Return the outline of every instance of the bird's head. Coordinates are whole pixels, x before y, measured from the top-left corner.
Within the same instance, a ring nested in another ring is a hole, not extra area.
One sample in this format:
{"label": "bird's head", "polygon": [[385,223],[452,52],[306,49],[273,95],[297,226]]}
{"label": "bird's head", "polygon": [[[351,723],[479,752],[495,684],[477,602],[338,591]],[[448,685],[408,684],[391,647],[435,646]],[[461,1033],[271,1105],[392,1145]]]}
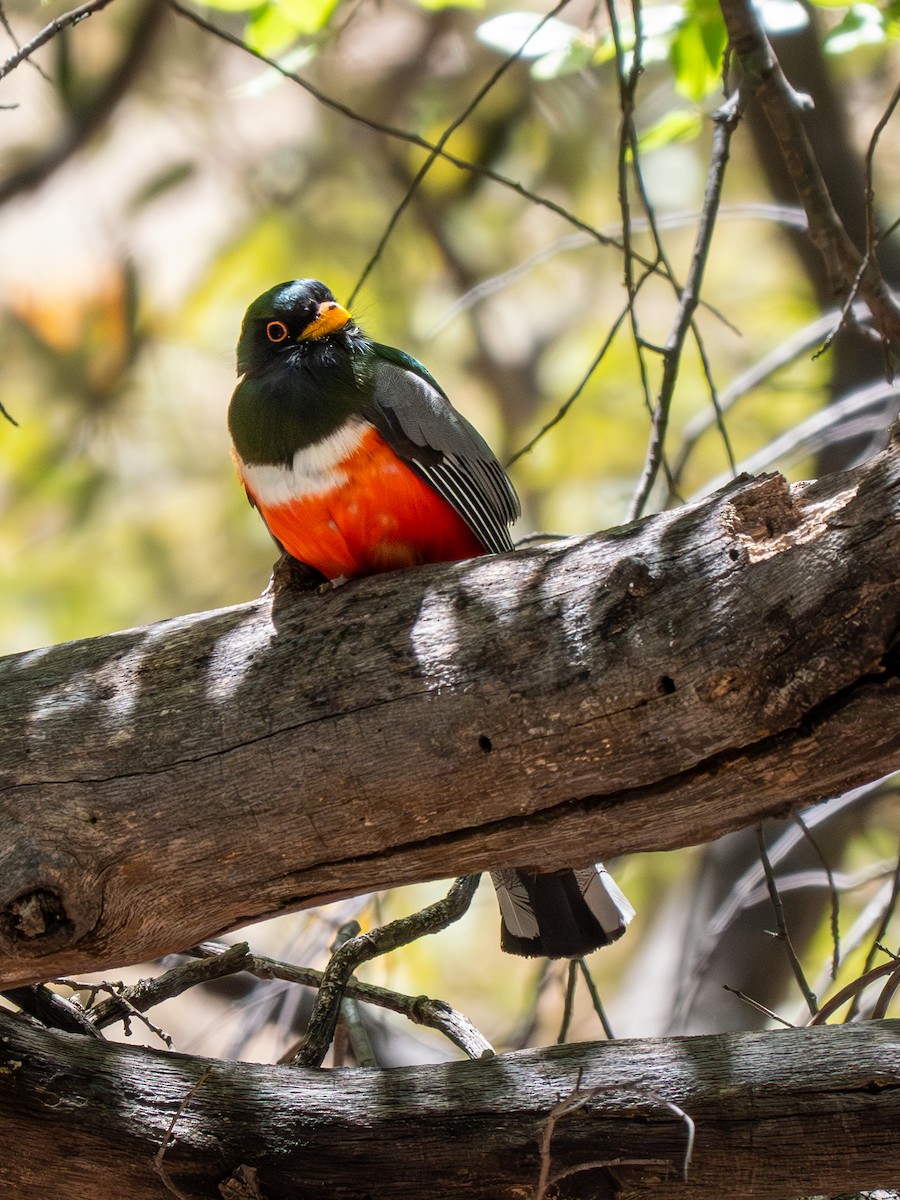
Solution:
{"label": "bird's head", "polygon": [[237,368],[240,375],[253,374],[297,354],[327,338],[355,330],[350,313],[336,301],[330,290],[318,280],[301,279],[279,284],[259,296],[249,307],[244,317],[237,349]]}

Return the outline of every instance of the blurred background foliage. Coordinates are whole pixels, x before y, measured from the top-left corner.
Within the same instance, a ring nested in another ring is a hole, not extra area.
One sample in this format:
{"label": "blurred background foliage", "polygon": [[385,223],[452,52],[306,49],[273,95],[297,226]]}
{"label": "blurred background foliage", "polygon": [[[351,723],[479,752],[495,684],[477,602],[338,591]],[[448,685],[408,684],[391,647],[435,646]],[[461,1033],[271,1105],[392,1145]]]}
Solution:
{"label": "blurred background foliage", "polygon": [[[325,279],[372,334],[419,356],[505,459],[527,443],[577,394],[567,414],[511,468],[526,511],[519,531],[587,532],[623,521],[647,452],[650,414],[678,296],[659,273],[642,285],[632,315],[626,314],[620,178],[634,218],[631,248],[654,259],[651,216],[677,279],[685,278],[704,191],[714,110],[722,102],[723,24],[713,0],[646,6],[633,146],[620,141],[620,76],[634,52],[633,13],[574,0],[553,10],[517,11],[508,0],[278,0],[179,6],[154,0],[116,0],[55,37],[0,81],[0,401],[17,425],[0,420],[0,652],[9,653],[249,599],[265,586],[274,552],[234,478],[223,417],[234,382],[233,349],[244,308],[274,282],[303,275]],[[690,342],[682,362],[666,445],[671,463],[685,457],[676,489],[655,488],[649,510],[698,493],[731,474],[730,450],[715,422],[707,369],[724,404],[732,459],[766,462],[773,441],[884,376],[879,348],[850,331],[817,356],[830,324],[815,324],[836,299],[805,239],[802,218],[758,115],[750,114],[735,137],[697,321],[707,362]],[[596,972],[617,1034],[754,1026],[764,1018],[721,989],[725,982],[796,1019],[798,1004],[763,891],[755,847],[731,838],[715,847],[621,863],[616,873],[641,913],[627,939],[598,958]],[[863,156],[896,82],[898,6],[763,0],[759,7],[792,83],[816,99],[809,132],[843,218],[858,241],[864,218]],[[482,888],[473,914],[451,931],[367,968],[367,977],[407,991],[439,994],[467,1012],[499,1047],[554,1039],[561,1023],[567,969],[500,958],[493,898]],[[859,948],[841,964],[841,982],[860,972],[881,912],[893,902],[898,824],[894,792],[882,787],[834,810],[817,834],[821,855],[843,876],[841,929],[862,919]],[[220,987],[218,1018],[200,1023],[177,1007],[156,1016],[185,1050],[278,1057],[302,1020],[303,1003],[287,988],[272,1018],[273,987]],[[284,919],[251,932],[254,948],[302,961],[320,960],[340,919],[386,919],[439,894],[436,885]],[[875,400],[786,449],[774,463],[795,479],[844,466],[878,447],[897,398],[882,387]],[[788,912],[814,977],[832,956],[829,892],[819,853],[802,837],[783,860]],[[898,129],[889,121],[874,157],[875,196],[884,229],[892,224],[900,195]],[[69,6],[4,0],[5,58]],[[509,56],[515,56],[444,146],[477,170],[438,158],[400,211],[427,153],[414,139],[438,142]],[[419,1031],[389,1050],[397,1029],[380,1035],[382,1062],[447,1053]],[[585,989],[578,990],[568,1037],[599,1037],[599,1023]],[[886,278],[900,283],[895,235],[880,246]],[[376,262],[370,260],[394,216],[397,221]],[[298,73],[333,105],[284,75]],[[769,356],[775,365],[744,381]]]}

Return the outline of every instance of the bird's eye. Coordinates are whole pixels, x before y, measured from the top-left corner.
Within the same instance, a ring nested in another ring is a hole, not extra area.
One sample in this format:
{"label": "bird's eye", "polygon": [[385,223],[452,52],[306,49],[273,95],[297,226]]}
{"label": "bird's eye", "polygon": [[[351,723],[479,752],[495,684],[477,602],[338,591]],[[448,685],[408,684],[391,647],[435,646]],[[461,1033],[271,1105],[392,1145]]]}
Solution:
{"label": "bird's eye", "polygon": [[270,342],[277,344],[284,341],[288,336],[288,327],[281,321],[274,320],[267,323],[266,328],[266,334]]}

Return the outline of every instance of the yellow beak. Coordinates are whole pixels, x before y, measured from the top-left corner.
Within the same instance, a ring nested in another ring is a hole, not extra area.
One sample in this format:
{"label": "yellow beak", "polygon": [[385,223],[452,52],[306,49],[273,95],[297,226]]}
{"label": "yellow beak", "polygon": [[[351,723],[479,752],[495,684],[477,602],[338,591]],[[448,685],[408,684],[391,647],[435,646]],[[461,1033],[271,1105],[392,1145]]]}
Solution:
{"label": "yellow beak", "polygon": [[318,307],[316,317],[305,328],[301,333],[298,340],[318,339],[341,329],[352,319],[350,313],[335,300],[322,302]]}

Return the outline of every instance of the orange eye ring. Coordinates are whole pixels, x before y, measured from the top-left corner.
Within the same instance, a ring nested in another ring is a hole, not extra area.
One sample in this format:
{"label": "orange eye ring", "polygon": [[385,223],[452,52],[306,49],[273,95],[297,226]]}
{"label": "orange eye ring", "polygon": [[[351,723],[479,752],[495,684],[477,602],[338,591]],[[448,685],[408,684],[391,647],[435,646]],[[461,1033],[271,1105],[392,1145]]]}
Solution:
{"label": "orange eye ring", "polygon": [[274,320],[267,323],[266,328],[266,334],[270,342],[277,344],[283,342],[288,336],[288,328],[282,321]]}

